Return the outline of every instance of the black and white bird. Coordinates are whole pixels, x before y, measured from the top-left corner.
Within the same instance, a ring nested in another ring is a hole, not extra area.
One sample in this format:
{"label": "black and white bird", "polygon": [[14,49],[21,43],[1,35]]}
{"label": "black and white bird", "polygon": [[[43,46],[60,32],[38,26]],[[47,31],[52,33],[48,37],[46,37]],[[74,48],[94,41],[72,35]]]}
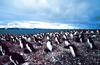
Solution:
{"label": "black and white bird", "polygon": [[76,57],[77,55],[77,51],[75,46],[74,45],[70,45],[68,46],[73,57]]}
{"label": "black and white bird", "polygon": [[26,48],[26,40],[22,38],[19,39],[19,44],[21,49]]}
{"label": "black and white bird", "polygon": [[80,40],[83,44],[85,41],[85,37],[84,33],[81,33],[80,38]]}
{"label": "black and white bird", "polygon": [[69,49],[73,57],[76,57],[77,55],[76,51],[77,53],[76,48],[73,44],[72,46],[70,42],[66,40],[65,42],[64,40],[65,46],[63,47]]}
{"label": "black and white bird", "polygon": [[3,56],[9,53],[9,49],[5,43],[0,43],[0,50],[1,56]]}
{"label": "black and white bird", "polygon": [[25,53],[27,50],[29,53],[33,52],[37,51],[36,50],[31,43],[22,38],[19,42],[20,43],[20,47],[23,49],[25,49]]}
{"label": "black and white bird", "polygon": [[38,50],[36,49],[35,49],[31,43],[27,42],[26,45],[26,49],[29,50],[30,54],[32,52],[36,52]]}
{"label": "black and white bird", "polygon": [[50,41],[47,41],[46,46],[48,51],[51,52],[53,49],[53,47]]}
{"label": "black and white bird", "polygon": [[17,53],[10,52],[9,55],[10,62],[14,64],[15,65],[20,65],[26,62],[25,61],[25,60],[22,55],[21,55]]}
{"label": "black and white bird", "polygon": [[95,49],[96,47],[92,38],[90,37],[88,37],[87,42],[89,46],[91,49]]}
{"label": "black and white bird", "polygon": [[0,51],[2,56],[7,55],[8,55],[11,62],[15,65],[19,65],[25,62],[24,59],[20,54],[11,52],[10,53],[9,49],[6,44],[0,44]]}
{"label": "black and white bird", "polygon": [[58,37],[55,37],[54,39],[57,44],[61,44],[60,43],[58,39]]}

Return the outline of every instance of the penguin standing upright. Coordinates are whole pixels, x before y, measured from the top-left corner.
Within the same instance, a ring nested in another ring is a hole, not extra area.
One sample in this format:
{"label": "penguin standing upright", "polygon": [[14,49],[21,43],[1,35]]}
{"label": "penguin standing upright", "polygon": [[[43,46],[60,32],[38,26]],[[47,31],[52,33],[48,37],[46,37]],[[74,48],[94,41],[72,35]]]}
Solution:
{"label": "penguin standing upright", "polygon": [[55,37],[54,39],[57,44],[59,44],[58,37]]}
{"label": "penguin standing upright", "polygon": [[19,41],[20,48],[22,49],[23,48],[23,44],[21,40],[22,39],[17,40]]}
{"label": "penguin standing upright", "polygon": [[75,46],[70,43],[70,42],[66,40],[64,43],[65,43],[64,49],[65,48],[69,49],[71,54],[72,54],[73,57],[76,57],[77,55],[77,51]]}
{"label": "penguin standing upright", "polygon": [[51,42],[48,40],[46,44],[46,48],[45,51],[48,52],[52,52],[53,48]]}
{"label": "penguin standing upright", "polygon": [[2,56],[7,55],[9,56],[9,59],[11,62],[12,63],[15,65],[19,65],[23,63],[25,63],[25,61],[23,57],[19,54],[14,52],[10,52],[8,46],[4,43],[0,43],[0,52]]}
{"label": "penguin standing upright", "polygon": [[92,38],[89,36],[87,40],[87,42],[91,49],[96,49],[96,47]]}
{"label": "penguin standing upright", "polygon": [[20,65],[24,63],[25,63],[25,61],[23,57],[24,56],[19,55],[21,54],[10,52],[9,54],[9,58],[12,64],[13,63],[15,65]]}
{"label": "penguin standing upright", "polygon": [[19,40],[20,46],[22,48],[26,48],[26,40],[22,38]]}
{"label": "penguin standing upright", "polygon": [[27,53],[35,52],[36,50],[31,43],[22,38],[20,42],[20,46],[23,50],[24,48],[24,52]]}
{"label": "penguin standing upright", "polygon": [[85,41],[85,36],[83,32],[82,31],[80,38],[81,38],[81,42],[84,43]]}
{"label": "penguin standing upright", "polygon": [[69,45],[69,48],[71,53],[73,57],[76,57],[76,51],[74,46],[73,45]]}
{"label": "penguin standing upright", "polygon": [[26,49],[31,53],[32,52],[36,52],[38,50],[36,49],[35,49],[31,43],[27,42],[26,45]]}
{"label": "penguin standing upright", "polygon": [[9,49],[5,43],[1,43],[0,46],[1,57],[2,56],[3,56],[9,53]]}

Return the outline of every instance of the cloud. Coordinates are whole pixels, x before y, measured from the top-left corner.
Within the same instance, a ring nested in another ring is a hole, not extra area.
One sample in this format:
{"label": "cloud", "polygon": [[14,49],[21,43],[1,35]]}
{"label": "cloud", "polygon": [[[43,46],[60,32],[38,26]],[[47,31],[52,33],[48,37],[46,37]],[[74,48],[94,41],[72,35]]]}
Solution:
{"label": "cloud", "polygon": [[25,21],[21,22],[15,21],[17,22],[11,22],[3,25],[2,23],[0,26],[0,28],[38,28],[51,29],[73,29],[78,27],[74,27],[69,24],[55,23],[46,22],[36,21],[35,22],[31,21]]}
{"label": "cloud", "polygon": [[88,24],[90,23],[86,24],[79,24],[81,23],[77,24],[73,23],[75,24],[67,24],[59,23],[53,22],[55,23],[50,22],[36,21],[20,21],[22,22],[18,21],[12,21],[14,22],[6,23],[0,23],[0,28],[25,28],[29,29],[38,28],[42,29],[40,28],[45,29],[100,29],[100,24]]}
{"label": "cloud", "polygon": [[48,3],[47,0],[13,0],[12,3],[13,7],[21,9],[29,9],[33,10],[31,9],[37,10],[41,8],[43,9],[44,8],[48,7]]}
{"label": "cloud", "polygon": [[100,10],[100,1],[98,0],[93,1],[95,0],[58,0],[60,1],[56,0],[7,0],[6,2],[6,0],[0,0],[0,4],[1,3],[1,1],[3,2],[2,3],[0,7],[0,20],[4,20],[3,22],[5,22],[5,20],[14,21],[17,20],[32,20],[34,22],[35,20],[42,21],[51,21],[52,24],[52,21],[56,21],[62,23],[88,23],[88,22],[93,23],[93,21],[94,21],[98,22],[94,19],[97,15],[98,17],[100,14],[98,14]]}

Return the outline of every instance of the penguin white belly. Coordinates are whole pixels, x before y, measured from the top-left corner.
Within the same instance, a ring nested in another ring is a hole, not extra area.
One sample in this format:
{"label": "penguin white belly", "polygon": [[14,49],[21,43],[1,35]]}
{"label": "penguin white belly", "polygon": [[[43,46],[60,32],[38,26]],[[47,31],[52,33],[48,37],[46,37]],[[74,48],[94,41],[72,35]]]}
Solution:
{"label": "penguin white belly", "polygon": [[58,40],[59,39],[55,38],[55,41],[58,42]]}
{"label": "penguin white belly", "polygon": [[63,35],[63,38],[66,39],[66,37],[67,36]]}
{"label": "penguin white belly", "polygon": [[49,40],[50,39],[47,35],[47,40]]}
{"label": "penguin white belly", "polygon": [[52,51],[52,46],[50,42],[48,40],[47,44],[47,48],[51,51]]}
{"label": "penguin white belly", "polygon": [[56,36],[55,40],[59,45],[59,42],[57,38]]}
{"label": "penguin white belly", "polygon": [[73,57],[77,57],[76,56],[75,52],[72,46],[68,47],[70,48],[71,53]]}
{"label": "penguin white belly", "polygon": [[80,42],[82,43],[82,38],[80,38]]}
{"label": "penguin white belly", "polygon": [[14,63],[14,65],[17,65],[11,57],[13,56],[10,56],[9,58],[12,63]]}
{"label": "penguin white belly", "polygon": [[22,47],[23,49],[23,45],[21,41],[19,41],[21,49]]}
{"label": "penguin white belly", "polygon": [[92,44],[91,43],[87,43],[89,44],[91,49],[93,48]]}
{"label": "penguin white belly", "polygon": [[91,49],[93,48],[92,42],[91,44],[89,40],[88,39],[88,43]]}
{"label": "penguin white belly", "polygon": [[5,50],[4,52],[1,45],[0,47],[0,52],[1,50],[3,57],[5,54]]}
{"label": "penguin white belly", "polygon": [[31,52],[32,52],[32,51],[29,46],[30,45],[26,44],[27,49]]}

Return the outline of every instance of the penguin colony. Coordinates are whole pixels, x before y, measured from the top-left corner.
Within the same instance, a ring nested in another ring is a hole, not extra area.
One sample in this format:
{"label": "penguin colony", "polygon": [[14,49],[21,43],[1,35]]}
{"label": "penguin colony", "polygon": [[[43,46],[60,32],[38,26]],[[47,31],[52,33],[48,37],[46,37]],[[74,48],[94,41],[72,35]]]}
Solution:
{"label": "penguin colony", "polygon": [[[79,56],[77,48],[77,44],[76,46],[72,41],[73,41],[80,44],[85,44],[87,45],[86,48],[90,48],[88,49],[93,50],[98,49],[93,39],[97,37],[99,34],[100,36],[99,30],[91,31],[92,30],[88,31],[90,30],[86,31],[88,30],[83,31],[79,31],[75,30],[77,31],[61,32],[47,33],[43,33],[32,35],[13,35],[7,34],[5,35],[1,34],[0,37],[0,55],[1,57],[6,56],[8,56],[9,62],[9,64],[16,65],[29,65],[28,61],[26,59],[25,61],[24,55],[35,53],[38,51],[39,51],[37,47],[35,47],[35,45],[43,47],[45,49],[43,49],[46,54],[54,52],[55,48],[56,50],[55,45],[59,45],[59,46],[61,45],[63,49],[69,50],[69,53],[67,54],[72,54],[70,55],[74,58]],[[17,52],[11,52],[8,42],[12,44],[10,45],[13,45],[15,43],[19,44],[17,46],[24,51],[21,52],[23,53]],[[66,52],[68,51],[63,51]]]}

